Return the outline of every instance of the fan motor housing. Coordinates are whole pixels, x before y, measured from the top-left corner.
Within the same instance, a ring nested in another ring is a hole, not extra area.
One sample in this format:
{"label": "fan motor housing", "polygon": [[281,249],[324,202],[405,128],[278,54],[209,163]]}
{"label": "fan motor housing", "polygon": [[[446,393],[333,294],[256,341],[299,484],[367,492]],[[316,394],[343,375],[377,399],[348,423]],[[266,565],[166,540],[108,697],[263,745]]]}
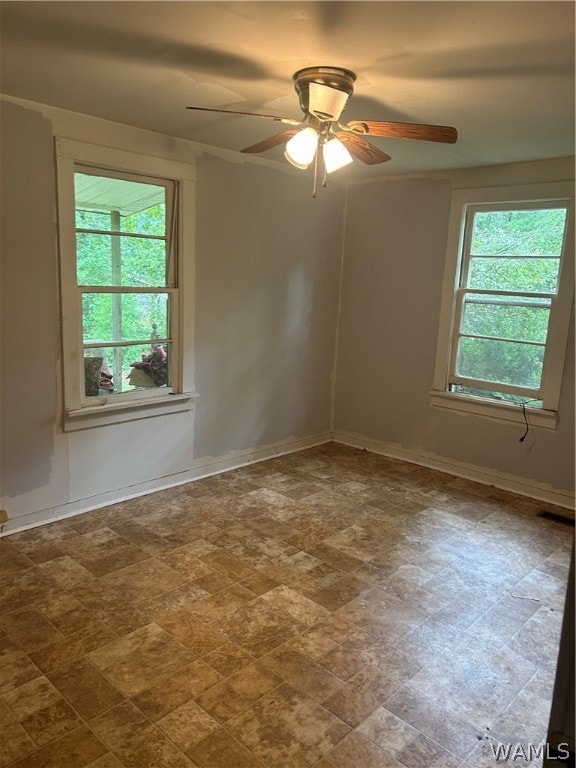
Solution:
{"label": "fan motor housing", "polygon": [[300,69],[293,76],[295,89],[298,95],[301,109],[305,114],[309,114],[310,110],[310,98],[309,94],[310,84],[314,83],[343,92],[348,99],[352,94],[354,89],[353,85],[356,79],[356,74],[352,71],[340,68],[324,66],[317,66]]}

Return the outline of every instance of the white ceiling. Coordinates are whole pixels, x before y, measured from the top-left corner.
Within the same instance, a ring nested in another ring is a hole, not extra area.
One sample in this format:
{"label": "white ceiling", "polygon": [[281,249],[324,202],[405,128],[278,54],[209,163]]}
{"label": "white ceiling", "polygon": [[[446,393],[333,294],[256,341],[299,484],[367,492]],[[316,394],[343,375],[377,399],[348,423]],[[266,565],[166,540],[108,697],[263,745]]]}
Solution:
{"label": "white ceiling", "polygon": [[[303,67],[317,65],[344,67],[357,73],[356,89],[341,119],[394,120],[452,125],[459,130],[458,144],[448,145],[402,139],[374,138],[370,140],[393,157],[386,165],[363,167],[358,161],[338,174],[373,176],[569,156],[574,154],[574,3],[542,1],[366,2],[1,2],[2,93],[236,151],[283,129],[279,124],[257,119],[186,111],[186,104],[267,113],[297,118],[301,116],[291,74]],[[282,146],[262,156],[282,162]]]}

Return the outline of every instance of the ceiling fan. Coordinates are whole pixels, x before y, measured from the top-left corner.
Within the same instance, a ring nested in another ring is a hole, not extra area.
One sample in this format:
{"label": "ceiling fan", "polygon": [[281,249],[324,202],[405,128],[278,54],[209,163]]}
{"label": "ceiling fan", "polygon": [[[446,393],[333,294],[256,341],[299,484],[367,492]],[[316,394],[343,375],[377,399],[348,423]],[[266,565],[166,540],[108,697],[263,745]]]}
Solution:
{"label": "ceiling fan", "polygon": [[265,114],[192,106],[187,109],[261,118],[278,122],[292,127],[240,150],[245,153],[260,153],[287,142],[285,156],[296,167],[306,169],[314,160],[315,178],[318,170],[318,146],[322,147],[325,186],[327,173],[333,172],[352,162],[355,158],[368,165],[378,164],[390,160],[390,156],[366,140],[363,136],[380,136],[421,140],[453,144],[457,139],[457,131],[454,127],[412,123],[363,120],[353,120],[346,123],[339,122],[342,112],[353,92],[353,85],[356,79],[355,73],[349,70],[335,67],[315,66],[298,70],[293,76],[294,84],[303,114],[301,120]]}

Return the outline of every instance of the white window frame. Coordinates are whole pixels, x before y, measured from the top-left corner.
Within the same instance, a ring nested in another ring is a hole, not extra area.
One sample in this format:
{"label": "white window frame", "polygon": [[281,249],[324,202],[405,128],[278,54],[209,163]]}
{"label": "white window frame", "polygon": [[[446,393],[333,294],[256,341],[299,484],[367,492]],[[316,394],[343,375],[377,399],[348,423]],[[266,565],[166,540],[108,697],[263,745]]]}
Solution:
{"label": "white window frame", "polygon": [[[530,425],[554,429],[557,422],[563,372],[574,299],[574,184],[567,182],[558,182],[508,187],[466,189],[453,191],[448,234],[446,264],[443,285],[435,371],[430,397],[433,406],[509,421],[524,423],[528,419]],[[556,202],[568,205],[564,247],[558,281],[558,294],[553,297],[544,360],[540,398],[544,402],[541,408],[527,407],[523,409],[521,405],[449,391],[449,382],[460,319],[461,294],[460,281],[465,243],[467,213],[477,210],[476,206],[508,204],[512,207],[524,204],[535,206],[539,203],[546,204]]]}
{"label": "white window frame", "polygon": [[[60,257],[61,319],[63,356],[64,408],[63,429],[70,431],[187,410],[193,408],[194,388],[193,345],[194,251],[194,168],[191,164],[142,155],[123,150],[57,137],[56,145],[59,249]],[[74,174],[79,166],[91,167],[115,174],[133,174],[163,182],[174,181],[178,191],[175,197],[177,223],[175,264],[176,274],[175,286],[165,288],[171,296],[170,326],[171,348],[171,386],[151,390],[141,389],[99,397],[85,397],[84,389],[81,291],[77,284]]]}

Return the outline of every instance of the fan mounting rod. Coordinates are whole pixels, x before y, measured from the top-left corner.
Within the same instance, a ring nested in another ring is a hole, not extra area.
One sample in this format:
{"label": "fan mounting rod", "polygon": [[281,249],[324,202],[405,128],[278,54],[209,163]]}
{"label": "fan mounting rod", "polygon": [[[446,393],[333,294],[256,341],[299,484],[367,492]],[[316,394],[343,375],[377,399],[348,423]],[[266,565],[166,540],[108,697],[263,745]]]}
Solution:
{"label": "fan mounting rod", "polygon": [[349,70],[340,68],[323,66],[317,66],[299,69],[293,76],[295,89],[298,95],[302,111],[306,114],[312,114],[320,120],[338,120],[343,109],[348,99],[353,93],[353,85],[356,79],[356,74]]}

